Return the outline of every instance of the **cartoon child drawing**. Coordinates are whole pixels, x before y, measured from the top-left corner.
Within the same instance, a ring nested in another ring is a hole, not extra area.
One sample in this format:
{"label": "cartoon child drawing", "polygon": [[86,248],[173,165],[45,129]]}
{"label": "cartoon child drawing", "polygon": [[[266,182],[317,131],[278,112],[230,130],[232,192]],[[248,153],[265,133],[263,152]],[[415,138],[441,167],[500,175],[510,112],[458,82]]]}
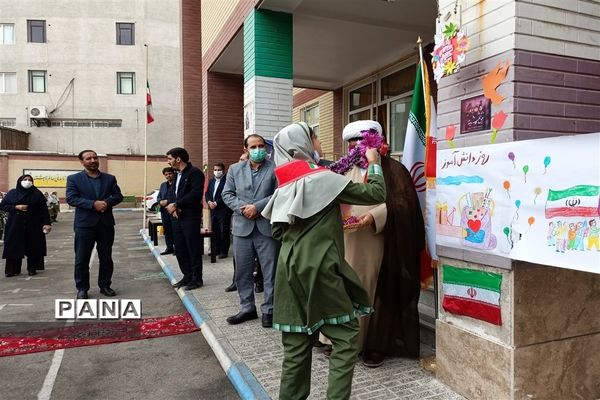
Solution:
{"label": "cartoon child drawing", "polygon": [[555,246],[556,242],[555,235],[555,230],[554,223],[551,221],[550,221],[548,226],[547,237],[547,245],[550,246]]}
{"label": "cartoon child drawing", "polygon": [[595,219],[591,219],[593,220],[589,220],[589,226],[587,236],[587,250],[591,250],[594,246],[596,249],[596,251],[600,251],[600,245],[599,241],[600,233],[600,227],[598,227]]}
{"label": "cartoon child drawing", "polygon": [[577,229],[575,224],[574,223],[570,223],[568,229],[567,240],[568,238],[567,250],[571,250],[575,249],[575,242]]}

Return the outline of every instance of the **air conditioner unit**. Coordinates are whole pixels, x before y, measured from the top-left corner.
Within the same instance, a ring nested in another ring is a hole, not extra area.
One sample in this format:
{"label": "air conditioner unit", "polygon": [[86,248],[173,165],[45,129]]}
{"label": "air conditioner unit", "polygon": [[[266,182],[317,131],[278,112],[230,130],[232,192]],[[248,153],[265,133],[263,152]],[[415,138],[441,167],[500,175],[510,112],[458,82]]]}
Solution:
{"label": "air conditioner unit", "polygon": [[29,116],[30,118],[39,119],[47,119],[48,117],[47,110],[45,106],[31,106],[29,109]]}

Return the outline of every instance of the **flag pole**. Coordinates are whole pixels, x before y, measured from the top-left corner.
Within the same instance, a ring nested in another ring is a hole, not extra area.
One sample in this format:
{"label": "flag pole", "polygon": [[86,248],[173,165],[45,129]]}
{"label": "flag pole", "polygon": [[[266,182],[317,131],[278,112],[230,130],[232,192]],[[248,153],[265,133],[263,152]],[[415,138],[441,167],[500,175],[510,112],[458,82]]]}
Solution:
{"label": "flag pole", "polygon": [[[426,114],[425,141],[425,163],[427,163],[428,158],[427,154],[429,150],[428,148],[430,132],[430,128],[431,106],[429,96],[429,92],[427,91],[425,75],[427,71],[423,71],[426,67],[424,62],[422,48],[422,40],[420,36],[418,36],[417,42],[419,50],[419,61],[421,69],[424,102]],[[431,260],[433,275],[434,309],[434,315],[435,319],[438,319],[439,312],[438,291],[438,270],[434,266],[433,255],[428,255],[432,258]],[[427,198],[427,190],[429,187],[429,183],[427,175],[427,166],[425,166],[425,173],[427,182],[425,198]],[[424,217],[426,219],[428,214],[427,209],[427,200],[424,202],[426,203]]]}
{"label": "flag pole", "polygon": [[146,206],[147,184],[147,142],[148,112],[147,96],[148,74],[148,54],[149,50],[147,44],[144,44],[145,52],[145,79],[146,83],[145,87],[146,97],[145,106],[144,131],[144,174],[142,203],[143,213],[142,229],[145,229],[146,225]]}

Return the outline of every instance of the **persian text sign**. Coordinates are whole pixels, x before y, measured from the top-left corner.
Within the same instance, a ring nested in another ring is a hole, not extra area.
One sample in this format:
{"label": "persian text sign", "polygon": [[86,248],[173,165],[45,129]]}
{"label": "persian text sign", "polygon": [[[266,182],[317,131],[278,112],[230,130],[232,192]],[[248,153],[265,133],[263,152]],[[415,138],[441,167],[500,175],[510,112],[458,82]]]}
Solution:
{"label": "persian text sign", "polygon": [[600,133],[505,143],[438,151],[437,165],[436,244],[467,249],[534,263],[591,272],[600,273],[600,162],[597,155],[600,144]]}
{"label": "persian text sign", "polygon": [[81,170],[66,170],[44,169],[24,169],[22,174],[28,174],[32,176],[36,187],[59,188],[65,188],[66,186],[67,177],[71,175],[80,171]]}

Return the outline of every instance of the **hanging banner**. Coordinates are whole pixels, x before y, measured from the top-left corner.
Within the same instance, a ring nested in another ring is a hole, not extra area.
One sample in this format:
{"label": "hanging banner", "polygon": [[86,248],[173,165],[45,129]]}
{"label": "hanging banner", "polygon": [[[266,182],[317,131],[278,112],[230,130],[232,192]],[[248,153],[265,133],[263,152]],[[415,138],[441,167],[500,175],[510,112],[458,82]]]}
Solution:
{"label": "hanging banner", "polygon": [[438,151],[437,165],[436,244],[446,246],[477,251],[534,263],[591,272],[600,273],[600,161],[598,157],[600,146],[600,133],[532,140]]}
{"label": "hanging banner", "polygon": [[435,44],[432,56],[432,65],[434,74],[434,78],[438,84],[442,77],[451,75],[459,71],[461,65],[465,60],[467,51],[469,47],[469,41],[466,35],[455,22],[448,22],[443,27],[438,23],[435,36]]}

